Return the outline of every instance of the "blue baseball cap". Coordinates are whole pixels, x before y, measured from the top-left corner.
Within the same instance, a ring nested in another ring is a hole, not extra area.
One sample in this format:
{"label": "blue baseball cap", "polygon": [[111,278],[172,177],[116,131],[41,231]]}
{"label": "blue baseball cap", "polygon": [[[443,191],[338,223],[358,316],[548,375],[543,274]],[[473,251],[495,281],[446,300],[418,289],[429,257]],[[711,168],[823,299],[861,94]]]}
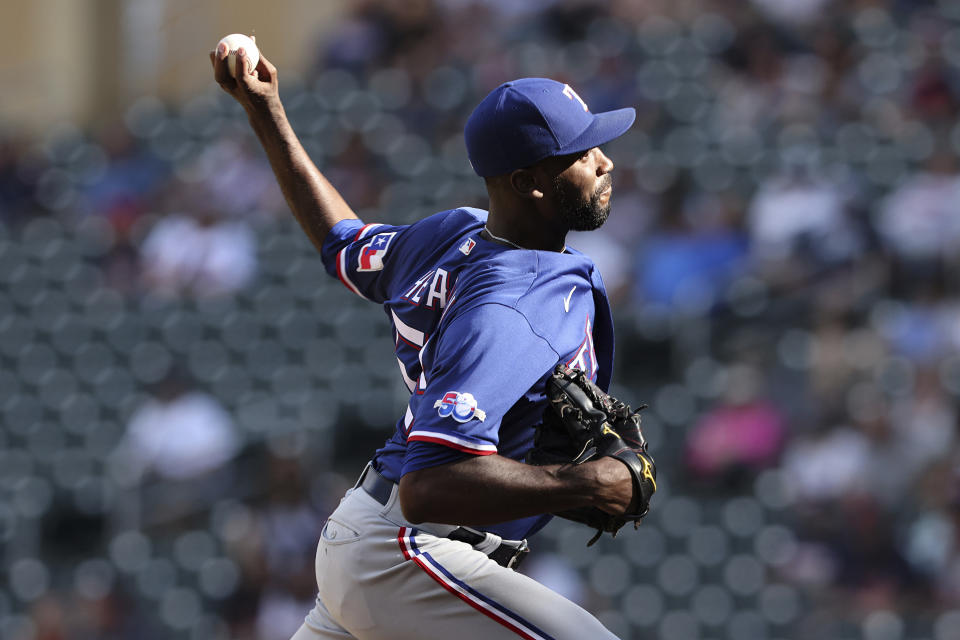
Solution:
{"label": "blue baseball cap", "polygon": [[586,104],[569,85],[545,78],[524,78],[502,84],[491,92],[475,109],[466,123],[465,138],[468,157],[475,172],[482,177],[502,175],[534,164],[549,157],[584,151],[611,141],[626,132],[635,120],[635,109],[626,108],[595,114],[591,113]]}

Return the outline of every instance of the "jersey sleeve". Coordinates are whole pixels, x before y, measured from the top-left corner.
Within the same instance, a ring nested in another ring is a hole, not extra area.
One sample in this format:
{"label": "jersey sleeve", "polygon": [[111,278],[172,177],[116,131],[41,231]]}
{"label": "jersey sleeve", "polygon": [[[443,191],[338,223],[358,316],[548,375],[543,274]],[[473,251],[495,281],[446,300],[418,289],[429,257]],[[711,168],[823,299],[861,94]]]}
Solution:
{"label": "jersey sleeve", "polygon": [[515,309],[499,304],[484,304],[457,317],[437,335],[435,347],[428,344],[432,363],[424,373],[426,383],[418,400],[407,438],[407,450],[401,474],[449,462],[471,455],[488,455],[497,453],[502,419],[555,365],[559,356],[547,341],[535,333],[525,317]]}
{"label": "jersey sleeve", "polygon": [[391,266],[402,237],[407,227],[372,223],[367,225],[358,219],[341,220],[331,229],[324,242],[321,255],[328,274],[339,279],[350,291],[365,299],[381,303],[388,297],[389,286],[395,271]]}

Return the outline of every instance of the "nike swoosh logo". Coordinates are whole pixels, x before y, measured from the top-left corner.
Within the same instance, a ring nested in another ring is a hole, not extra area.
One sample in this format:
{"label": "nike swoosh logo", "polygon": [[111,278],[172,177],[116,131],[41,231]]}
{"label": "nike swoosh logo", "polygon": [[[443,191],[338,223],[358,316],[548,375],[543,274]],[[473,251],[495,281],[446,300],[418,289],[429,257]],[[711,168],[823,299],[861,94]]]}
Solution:
{"label": "nike swoosh logo", "polygon": [[569,312],[569,305],[572,295],[576,289],[575,285],[570,291],[567,297],[563,301],[565,312]]}

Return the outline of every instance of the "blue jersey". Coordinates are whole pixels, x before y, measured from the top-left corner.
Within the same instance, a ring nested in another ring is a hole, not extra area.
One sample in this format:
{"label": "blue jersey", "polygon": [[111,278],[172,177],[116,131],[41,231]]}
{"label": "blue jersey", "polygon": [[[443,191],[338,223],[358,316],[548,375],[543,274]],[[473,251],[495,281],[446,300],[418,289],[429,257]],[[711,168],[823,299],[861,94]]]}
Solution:
{"label": "blue jersey", "polygon": [[[481,237],[487,212],[464,207],[436,214],[409,226],[390,226],[345,219],[333,227],[324,244],[322,254],[327,270],[355,294],[382,305],[393,326],[398,368],[411,396],[404,416],[398,420],[394,434],[374,456],[375,465],[385,477],[397,482],[404,473],[459,460],[472,455],[496,454],[521,461],[532,445],[535,425],[540,422],[546,406],[545,381],[559,361],[584,370],[605,390],[610,382],[613,352],[612,320],[604,286],[592,259],[572,249],[560,252],[513,249]],[[483,528],[509,539],[526,537],[544,525],[550,516],[537,516]]]}

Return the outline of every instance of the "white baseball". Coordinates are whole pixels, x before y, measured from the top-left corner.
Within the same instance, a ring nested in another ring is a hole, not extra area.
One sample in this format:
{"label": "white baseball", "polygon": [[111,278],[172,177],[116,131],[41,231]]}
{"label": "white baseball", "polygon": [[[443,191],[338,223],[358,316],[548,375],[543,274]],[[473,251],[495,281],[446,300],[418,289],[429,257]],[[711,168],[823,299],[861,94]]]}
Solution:
{"label": "white baseball", "polygon": [[230,34],[221,39],[217,45],[217,49],[221,43],[225,43],[228,50],[228,67],[230,72],[233,77],[237,77],[236,68],[236,53],[239,48],[244,48],[246,55],[249,60],[251,70],[255,69],[259,60],[259,51],[253,39],[243,34]]}

